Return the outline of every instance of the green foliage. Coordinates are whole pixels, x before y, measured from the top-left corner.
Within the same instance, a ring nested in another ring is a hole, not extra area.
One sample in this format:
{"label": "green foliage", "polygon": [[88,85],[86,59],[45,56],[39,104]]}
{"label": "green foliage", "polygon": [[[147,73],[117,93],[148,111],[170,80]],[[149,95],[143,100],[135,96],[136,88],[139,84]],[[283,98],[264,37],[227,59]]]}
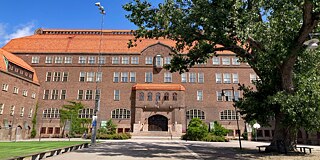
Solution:
{"label": "green foliage", "polygon": [[[130,139],[131,137],[132,136],[128,133],[117,133],[111,134],[101,133],[100,135],[100,132],[97,136],[98,139],[114,139],[121,140]],[[91,139],[91,136],[93,135],[89,134],[88,133],[87,139]]]}
{"label": "green foliage", "polygon": [[189,140],[197,140],[195,141],[201,140],[205,137],[207,136],[208,132],[208,128],[206,124],[198,118],[193,118],[189,123],[186,135],[186,138]]}
{"label": "green foliage", "polygon": [[214,121],[214,127],[213,131],[211,131],[213,135],[220,136],[226,136],[229,132],[229,130],[225,128],[220,124],[216,121]]}
{"label": "green foliage", "polygon": [[31,134],[31,138],[35,138],[37,133],[36,129],[37,119],[37,113],[39,106],[37,102],[36,106],[32,121],[32,127]]}
{"label": "green foliage", "polygon": [[67,121],[70,121],[71,123],[70,131],[69,132],[69,136],[75,137],[74,136],[77,134],[82,134],[88,130],[88,126],[90,125],[92,120],[91,119],[81,118],[78,117],[79,110],[84,109],[84,105],[80,102],[77,102],[69,101],[70,104],[64,105],[60,111],[60,124],[63,126],[65,126]]}
{"label": "green foliage", "polygon": [[207,136],[206,136],[202,139],[203,141],[212,142],[227,142],[228,140],[223,136],[219,136],[211,134],[207,134]]}
{"label": "green foliage", "polygon": [[116,132],[117,125],[114,123],[113,123],[112,119],[111,119],[107,121],[106,126],[99,129],[98,128],[98,133],[101,134],[115,134]]}

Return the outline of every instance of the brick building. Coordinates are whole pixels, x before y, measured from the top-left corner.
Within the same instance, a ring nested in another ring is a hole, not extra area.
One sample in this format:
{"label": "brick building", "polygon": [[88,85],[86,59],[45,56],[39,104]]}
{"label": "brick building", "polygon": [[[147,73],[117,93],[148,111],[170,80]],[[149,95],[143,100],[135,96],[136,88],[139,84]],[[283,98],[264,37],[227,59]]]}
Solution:
{"label": "brick building", "polygon": [[[238,58],[231,52],[226,51],[218,53],[219,57],[213,56],[204,64],[197,64],[186,73],[171,73],[165,70],[163,66],[170,63],[172,52],[171,48],[176,43],[166,39],[146,39],[137,43],[136,47],[128,48],[127,42],[134,37],[130,31],[120,31],[104,30],[102,37],[99,30],[54,30],[38,29],[34,35],[11,40],[3,49],[13,53],[32,66],[36,71],[41,85],[39,95],[37,99],[39,104],[38,117],[39,127],[43,136],[56,136],[63,133],[59,123],[59,109],[69,101],[81,101],[87,108],[79,113],[80,117],[92,117],[96,93],[100,95],[100,109],[98,113],[98,126],[111,118],[116,123],[118,132],[127,132],[131,131],[136,135],[142,135],[147,134],[151,131],[162,131],[176,135],[180,135],[185,132],[188,121],[193,117],[197,117],[209,124],[214,121],[218,121],[227,128],[231,130],[229,136],[237,137],[236,115],[232,101],[232,87],[237,88],[238,83],[250,85],[252,80],[256,80],[256,74],[247,64],[238,62]],[[240,129],[242,134],[245,127],[243,120],[240,120]],[[234,93],[236,99],[243,95],[236,89]],[[227,89],[224,97],[220,96],[223,89]],[[271,129],[267,131],[271,133]]]}
{"label": "brick building", "polygon": [[20,58],[0,48],[0,83],[1,87],[0,96],[0,140],[14,140],[25,139],[30,138],[32,126],[32,118],[34,114],[38,97],[39,85],[38,79],[34,69]]}

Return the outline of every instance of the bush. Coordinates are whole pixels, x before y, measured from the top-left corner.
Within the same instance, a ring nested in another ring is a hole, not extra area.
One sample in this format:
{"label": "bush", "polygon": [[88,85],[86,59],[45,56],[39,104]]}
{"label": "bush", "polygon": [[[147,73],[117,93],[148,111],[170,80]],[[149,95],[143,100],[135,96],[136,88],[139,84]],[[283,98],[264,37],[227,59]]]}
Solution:
{"label": "bush", "polygon": [[214,128],[212,132],[214,135],[219,136],[226,136],[228,134],[229,130],[225,128],[220,124],[216,121],[214,121]]}
{"label": "bush", "polygon": [[31,138],[35,138],[36,136],[36,130],[34,129],[32,129],[31,134]]}
{"label": "bush", "polygon": [[[130,139],[131,137],[132,136],[128,133],[123,133],[107,134],[103,133],[101,134],[97,134],[97,139],[110,139],[110,140],[114,139],[121,140]],[[92,134],[90,133],[91,134],[87,134],[87,139],[91,139]]]}
{"label": "bush", "polygon": [[224,142],[229,141],[223,136],[218,136],[210,134],[207,135],[207,136],[203,138],[203,141],[212,142]]}
{"label": "bush", "polygon": [[186,135],[186,137],[185,138],[189,140],[194,140],[196,141],[201,140],[205,137],[206,137],[208,133],[208,129],[206,124],[198,118],[194,118],[189,122],[188,129]]}
{"label": "bush", "polygon": [[242,135],[242,136],[244,140],[248,140],[248,133],[246,132],[245,131]]}

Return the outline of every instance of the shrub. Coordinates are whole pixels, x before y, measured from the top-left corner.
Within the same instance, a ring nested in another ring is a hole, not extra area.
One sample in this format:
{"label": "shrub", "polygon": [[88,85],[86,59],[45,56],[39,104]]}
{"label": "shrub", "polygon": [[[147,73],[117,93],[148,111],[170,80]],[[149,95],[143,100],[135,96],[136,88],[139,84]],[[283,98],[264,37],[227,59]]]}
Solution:
{"label": "shrub", "polygon": [[225,142],[228,140],[223,136],[217,136],[212,134],[208,134],[207,136],[203,138],[203,141],[212,142]]}
{"label": "shrub", "polygon": [[214,128],[212,132],[214,135],[219,136],[226,136],[228,134],[229,130],[225,128],[220,124],[216,121],[214,121]]}
{"label": "shrub", "polygon": [[248,133],[246,132],[245,131],[242,135],[242,136],[244,140],[248,140]]}
{"label": "shrub", "polygon": [[[123,133],[107,134],[103,133],[101,134],[97,134],[97,139],[111,139],[109,140],[115,139],[119,140],[130,139],[131,137],[132,136],[128,133]],[[87,134],[87,139],[91,139],[92,134],[90,133],[91,134]]]}
{"label": "shrub", "polygon": [[195,141],[201,140],[205,137],[206,137],[208,133],[208,129],[206,124],[198,118],[194,118],[189,122],[188,129],[186,135],[186,139],[191,140],[197,140]]}
{"label": "shrub", "polygon": [[35,138],[36,136],[36,130],[33,128],[31,132],[31,138]]}

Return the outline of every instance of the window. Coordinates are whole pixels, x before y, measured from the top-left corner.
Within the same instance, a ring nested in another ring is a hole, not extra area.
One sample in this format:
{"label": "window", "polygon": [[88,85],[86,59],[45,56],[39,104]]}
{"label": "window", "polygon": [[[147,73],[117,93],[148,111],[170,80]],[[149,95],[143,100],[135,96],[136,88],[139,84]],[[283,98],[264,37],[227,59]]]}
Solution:
{"label": "window", "polygon": [[53,127],[48,127],[48,131],[47,134],[53,134]]}
{"label": "window", "polygon": [[217,101],[222,101],[222,92],[221,91],[217,91],[216,93],[217,97]]}
{"label": "window", "polygon": [[20,110],[20,117],[23,117],[24,116],[24,112],[25,108],[23,107],[21,107]]}
{"label": "window", "polygon": [[156,93],[156,102],[159,102],[161,97],[161,95],[158,91],[158,93]]}
{"label": "window", "polygon": [[57,64],[61,64],[63,60],[63,57],[59,56],[55,57],[55,63]]}
{"label": "window", "polygon": [[96,75],[96,82],[101,82],[102,80],[102,72],[97,72]]}
{"label": "window", "polygon": [[146,57],[145,60],[145,64],[150,64],[148,65],[153,64],[153,58],[151,57]]}
{"label": "window", "polygon": [[171,62],[171,57],[165,57],[165,62],[163,63],[169,65]]}
{"label": "window", "polygon": [[85,99],[88,100],[92,100],[93,98],[93,91],[91,90],[86,90]]}
{"label": "window", "polygon": [[223,82],[228,84],[231,83],[231,74],[227,73],[224,73],[223,75],[224,81]]}
{"label": "window", "polygon": [[139,64],[139,57],[131,57],[131,64]]}
{"label": "window", "polygon": [[18,94],[19,90],[19,88],[15,87],[14,88],[13,94],[14,92],[14,94]]}
{"label": "window", "polygon": [[145,93],[141,92],[139,94],[139,101],[144,101],[144,94]]}
{"label": "window", "polygon": [[119,82],[119,78],[120,74],[119,72],[114,72],[113,81],[113,82],[118,83]]}
{"label": "window", "polygon": [[232,91],[224,91],[225,102],[226,101],[233,101]]}
{"label": "window", "polygon": [[78,113],[79,117],[80,118],[93,118],[94,110],[95,109],[85,108],[80,110],[79,111],[79,115]]}
{"label": "window", "polygon": [[52,73],[51,72],[47,72],[46,75],[46,82],[50,82],[51,81]]}
{"label": "window", "polygon": [[232,60],[232,65],[240,65],[240,62],[238,57],[233,57]]}
{"label": "window", "polygon": [[51,118],[49,119],[54,118],[55,118],[55,119],[60,117],[60,110],[57,108],[46,108],[48,109],[44,109],[43,112],[43,118]]}
{"label": "window", "polygon": [[96,57],[92,56],[89,56],[88,59],[88,64],[95,64],[96,63],[95,60],[96,62]]}
{"label": "window", "polygon": [[86,57],[84,56],[80,56],[79,59],[79,64],[85,64],[86,62]]}
{"label": "window", "polygon": [[164,95],[164,99],[162,100],[166,101],[169,101],[169,93],[167,91]]}
{"label": "window", "polygon": [[128,72],[121,72],[121,82],[127,83],[128,81]]}
{"label": "window", "polygon": [[46,132],[46,127],[41,127],[40,133],[43,134],[47,133]]}
{"label": "window", "polygon": [[112,64],[119,64],[119,57],[112,57]]}
{"label": "window", "polygon": [[155,66],[158,67],[162,67],[163,65],[163,59],[161,55],[156,55],[155,59],[156,61]]}
{"label": "window", "polygon": [[213,65],[220,65],[220,57],[213,57],[212,59]]}
{"label": "window", "polygon": [[238,73],[233,73],[235,74],[232,74],[233,79],[233,83],[237,83],[235,84],[239,83]]}
{"label": "window", "polygon": [[80,72],[79,80],[80,82],[84,82],[85,81],[86,73],[87,72]]}
{"label": "window", "polygon": [[57,100],[58,98],[58,90],[52,90],[51,100],[52,99],[53,100]]}
{"label": "window", "polygon": [[27,90],[23,90],[22,95],[26,97],[27,97],[28,91]]}
{"label": "window", "polygon": [[147,99],[148,101],[152,101],[152,95],[153,97],[152,92],[148,92],[148,96]]}
{"label": "window", "polygon": [[239,91],[235,91],[234,93],[234,97],[235,101],[238,101],[240,96],[240,92]]}
{"label": "window", "polygon": [[63,82],[67,82],[68,80],[68,72],[63,72],[63,79],[62,80]]}
{"label": "window", "polygon": [[48,100],[49,98],[49,92],[51,91],[47,90],[44,90],[43,100],[44,98],[44,100]]}
{"label": "window", "polygon": [[10,111],[10,115],[13,116],[14,114],[15,106],[11,106]]}
{"label": "window", "polygon": [[94,82],[94,78],[95,74],[94,72],[87,72],[87,82]]}
{"label": "window", "polygon": [[120,90],[114,90],[114,99],[115,101],[119,101],[120,99]]}
{"label": "window", "polygon": [[0,115],[2,115],[4,110],[4,104],[2,103],[0,103]]}
{"label": "window", "polygon": [[67,64],[71,64],[72,62],[72,57],[68,56],[64,58],[66,59],[65,60],[64,63]]}
{"label": "window", "polygon": [[98,63],[101,64],[105,64],[106,62],[106,57],[103,56],[99,56],[98,59]]}
{"label": "window", "polygon": [[60,127],[55,127],[54,135],[55,134],[60,134]]}
{"label": "window", "polygon": [[130,110],[124,109],[116,109],[112,111],[112,118],[115,119],[130,119],[130,114],[131,116]]}
{"label": "window", "polygon": [[57,82],[60,81],[61,77],[61,73],[59,72],[54,72],[54,74],[53,81]]}
{"label": "window", "polygon": [[198,90],[197,93],[197,101],[202,101],[203,99],[203,91],[202,90]]}
{"label": "window", "polygon": [[195,83],[196,81],[196,73],[189,73],[189,82],[191,83]]}
{"label": "window", "polygon": [[172,95],[173,101],[177,101],[178,97],[177,98],[177,93],[173,93]]}
{"label": "window", "polygon": [[129,64],[129,57],[122,57],[122,64]]}
{"label": "window", "polygon": [[173,82],[172,81],[172,73],[168,72],[165,72],[164,75],[164,82],[169,83]]}
{"label": "window", "polygon": [[182,73],[181,76],[181,81],[182,83],[186,83],[187,81],[187,74],[186,73]]}
{"label": "window", "polygon": [[61,90],[60,100],[61,98],[61,100],[65,100],[66,98],[66,90]]}
{"label": "window", "polygon": [[101,91],[102,90],[97,89],[95,92],[95,98],[96,100],[100,99]]}
{"label": "window", "polygon": [[216,75],[216,83],[222,83],[222,75],[223,74],[219,73],[214,74]]}
{"label": "window", "polygon": [[198,73],[198,83],[204,83],[204,73]]}
{"label": "window", "polygon": [[52,59],[54,59],[50,56],[46,56],[45,63],[47,64],[51,64],[52,63]]}
{"label": "window", "polygon": [[38,56],[32,56],[32,58],[31,63],[34,64],[38,64],[39,62],[40,57]]}
{"label": "window", "polygon": [[82,90],[78,90],[78,94],[77,98],[78,100],[82,100],[83,98],[84,91]]}
{"label": "window", "polygon": [[32,93],[31,98],[34,99],[36,98],[36,93]]}
{"label": "window", "polygon": [[31,107],[30,111],[29,109],[28,118],[31,118],[33,113],[33,109]]}
{"label": "window", "polygon": [[186,113],[186,115],[187,119],[191,119],[196,118],[203,119],[201,120],[205,119],[205,116],[204,111],[199,110],[195,109],[191,109],[193,110],[188,110]]}
{"label": "window", "polygon": [[145,82],[150,83],[152,83],[153,79],[152,78],[153,75],[152,72],[146,72],[145,75]]}
{"label": "window", "polygon": [[257,79],[257,78],[256,74],[250,73],[250,83],[252,83],[256,81]]}
{"label": "window", "polygon": [[136,72],[130,72],[130,82],[136,82]]}
{"label": "window", "polygon": [[2,90],[4,91],[8,91],[8,86],[10,85],[6,84],[2,84]]}
{"label": "window", "polygon": [[236,115],[234,110],[225,110],[221,112],[220,113],[220,120],[237,120],[235,119],[239,116]]}
{"label": "window", "polygon": [[229,57],[225,57],[223,58],[222,59],[222,64],[225,65],[230,65],[230,58]]}

